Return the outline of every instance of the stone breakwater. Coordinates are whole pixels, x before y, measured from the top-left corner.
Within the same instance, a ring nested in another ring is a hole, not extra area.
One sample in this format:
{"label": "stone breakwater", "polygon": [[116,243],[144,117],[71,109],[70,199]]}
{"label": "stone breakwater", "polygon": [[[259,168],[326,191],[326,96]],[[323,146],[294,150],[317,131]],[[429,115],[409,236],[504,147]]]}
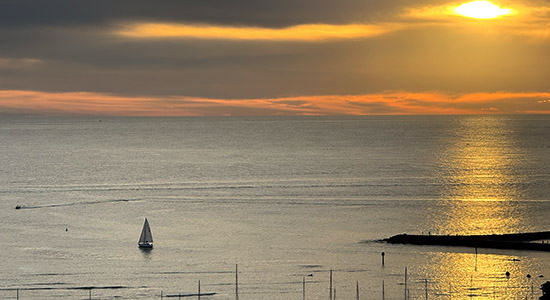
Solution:
{"label": "stone breakwater", "polygon": [[415,235],[401,234],[393,236],[385,240],[387,243],[396,244],[433,245],[450,246],[475,247],[499,249],[525,250],[544,251],[550,252],[550,231],[539,232],[492,235]]}

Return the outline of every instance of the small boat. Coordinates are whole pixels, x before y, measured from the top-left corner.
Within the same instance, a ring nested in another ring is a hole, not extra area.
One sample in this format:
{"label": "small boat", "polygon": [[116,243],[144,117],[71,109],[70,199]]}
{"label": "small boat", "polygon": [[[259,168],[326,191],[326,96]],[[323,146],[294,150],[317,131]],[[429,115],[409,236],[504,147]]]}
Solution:
{"label": "small boat", "polygon": [[141,248],[153,248],[153,240],[149,224],[147,219],[146,217],[143,227],[138,243],[138,247]]}

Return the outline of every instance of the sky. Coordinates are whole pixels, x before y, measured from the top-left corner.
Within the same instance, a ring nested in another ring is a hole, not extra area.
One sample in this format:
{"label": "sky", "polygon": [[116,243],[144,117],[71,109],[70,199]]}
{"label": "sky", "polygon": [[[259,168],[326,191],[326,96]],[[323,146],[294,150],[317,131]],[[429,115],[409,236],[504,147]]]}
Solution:
{"label": "sky", "polygon": [[482,6],[461,6],[469,1],[419,0],[415,1],[395,0],[174,0],[167,1],[119,0],[76,1],[72,0],[0,0],[0,114],[151,116],[383,115],[440,114],[550,114],[550,2],[546,0],[513,0],[493,1],[487,12]]}

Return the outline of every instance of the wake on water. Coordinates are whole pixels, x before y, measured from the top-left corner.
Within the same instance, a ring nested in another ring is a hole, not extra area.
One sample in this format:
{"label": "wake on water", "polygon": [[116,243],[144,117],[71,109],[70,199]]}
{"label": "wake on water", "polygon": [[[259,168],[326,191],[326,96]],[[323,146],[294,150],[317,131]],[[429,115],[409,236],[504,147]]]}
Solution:
{"label": "wake on water", "polygon": [[110,200],[89,201],[81,202],[64,203],[56,204],[32,205],[18,205],[14,208],[17,209],[34,209],[43,208],[64,207],[68,206],[85,205],[101,204],[106,203],[127,202],[135,202],[144,200],[142,199],[112,199]]}

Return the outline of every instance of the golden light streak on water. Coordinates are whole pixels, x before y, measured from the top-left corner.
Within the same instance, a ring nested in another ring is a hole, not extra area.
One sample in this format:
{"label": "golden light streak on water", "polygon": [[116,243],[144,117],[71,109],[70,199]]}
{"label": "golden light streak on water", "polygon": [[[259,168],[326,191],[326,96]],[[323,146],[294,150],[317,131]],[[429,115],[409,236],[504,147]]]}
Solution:
{"label": "golden light streak on water", "polygon": [[[495,234],[521,231],[521,224],[525,223],[525,216],[518,210],[514,200],[518,200],[521,196],[517,190],[515,183],[518,179],[513,170],[521,163],[522,155],[520,148],[515,145],[514,131],[506,118],[490,116],[474,116],[458,120],[449,135],[449,139],[442,161],[451,172],[445,175],[453,183],[444,196],[448,201],[440,201],[443,213],[434,220],[434,226],[440,234]],[[526,257],[518,257],[516,252],[480,249],[468,248],[461,248],[455,252],[442,252],[434,253],[430,263],[426,264],[425,274],[432,274],[432,289],[440,292],[440,299],[479,299],[483,300],[496,299],[530,299],[530,283],[527,278],[529,262],[523,261]],[[508,278],[506,272],[511,273]]]}
{"label": "golden light streak on water", "polygon": [[[531,278],[527,278],[529,262],[522,261],[518,256],[513,255],[488,253],[487,249],[478,249],[478,255],[473,248],[471,253],[435,253],[431,258],[432,262],[426,265],[426,274],[434,274],[431,289],[437,290],[441,299],[476,299],[480,300],[501,299],[531,299],[531,284],[537,287],[541,284],[534,273]],[[533,290],[536,297],[540,292]]]}
{"label": "golden light streak on water", "polygon": [[513,172],[517,164],[521,162],[522,157],[520,149],[515,146],[513,132],[505,118],[485,116],[460,119],[457,123],[444,158],[448,168],[452,172],[448,174],[451,184],[446,196],[449,201],[443,203],[447,208],[437,224],[439,232],[450,234],[488,234],[512,232],[516,230],[523,217],[509,202],[520,197],[515,184],[518,179]]}

